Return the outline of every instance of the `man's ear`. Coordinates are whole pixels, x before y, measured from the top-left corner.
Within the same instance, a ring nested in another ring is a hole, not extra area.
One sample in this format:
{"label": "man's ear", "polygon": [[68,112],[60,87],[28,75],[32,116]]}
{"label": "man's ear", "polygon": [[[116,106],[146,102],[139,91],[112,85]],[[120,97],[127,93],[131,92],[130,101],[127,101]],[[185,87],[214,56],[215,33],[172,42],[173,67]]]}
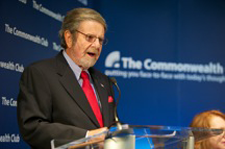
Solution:
{"label": "man's ear", "polygon": [[71,48],[73,44],[73,37],[70,31],[68,30],[67,29],[64,33],[64,37],[67,47],[67,48]]}

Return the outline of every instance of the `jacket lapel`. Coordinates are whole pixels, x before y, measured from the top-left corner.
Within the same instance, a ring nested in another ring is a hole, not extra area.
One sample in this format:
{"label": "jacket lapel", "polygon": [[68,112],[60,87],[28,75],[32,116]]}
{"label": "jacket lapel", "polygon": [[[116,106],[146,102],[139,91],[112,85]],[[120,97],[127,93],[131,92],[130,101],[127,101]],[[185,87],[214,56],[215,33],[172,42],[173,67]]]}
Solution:
{"label": "jacket lapel", "polygon": [[83,111],[98,128],[99,126],[98,122],[92,110],[86,97],[75,76],[73,72],[67,63],[65,59],[62,54],[61,52],[60,54],[58,54],[56,58],[57,62],[57,66],[58,70],[57,73],[60,77],[59,76],[59,80],[62,85],[71,97]]}

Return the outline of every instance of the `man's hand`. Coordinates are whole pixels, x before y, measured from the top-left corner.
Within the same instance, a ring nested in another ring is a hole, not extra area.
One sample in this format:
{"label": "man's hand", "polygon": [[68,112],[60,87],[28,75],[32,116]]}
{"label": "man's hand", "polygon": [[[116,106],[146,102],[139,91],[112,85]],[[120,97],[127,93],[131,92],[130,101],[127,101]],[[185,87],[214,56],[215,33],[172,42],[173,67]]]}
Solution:
{"label": "man's hand", "polygon": [[108,128],[106,127],[102,127],[102,128],[91,130],[88,131],[87,136],[93,136],[94,135],[108,130]]}
{"label": "man's hand", "polygon": [[[104,147],[105,134],[101,134],[103,135],[94,138],[89,141],[92,142],[92,141],[95,142],[101,142],[99,143],[98,144],[100,149],[103,149]],[[92,136],[96,134],[98,134],[102,132],[106,131],[109,129],[107,127],[103,127],[103,128],[96,129],[88,131],[87,136]]]}

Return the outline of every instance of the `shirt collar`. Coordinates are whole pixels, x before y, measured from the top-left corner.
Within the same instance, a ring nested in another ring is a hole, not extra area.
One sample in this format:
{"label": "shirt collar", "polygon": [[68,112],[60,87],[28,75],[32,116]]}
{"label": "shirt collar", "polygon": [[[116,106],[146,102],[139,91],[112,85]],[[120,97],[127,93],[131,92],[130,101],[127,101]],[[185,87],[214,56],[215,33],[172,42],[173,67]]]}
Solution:
{"label": "shirt collar", "polygon": [[63,51],[63,55],[68,63],[70,67],[74,73],[76,77],[77,80],[79,80],[80,76],[82,70],[81,69],[68,55],[65,51],[64,49]]}

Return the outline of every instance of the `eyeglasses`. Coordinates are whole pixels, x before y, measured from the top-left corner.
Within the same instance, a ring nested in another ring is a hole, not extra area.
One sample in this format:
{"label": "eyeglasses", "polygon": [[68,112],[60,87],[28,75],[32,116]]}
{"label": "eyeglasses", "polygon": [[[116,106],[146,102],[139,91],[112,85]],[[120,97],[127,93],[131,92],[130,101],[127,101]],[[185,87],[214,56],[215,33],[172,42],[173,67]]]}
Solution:
{"label": "eyeglasses", "polygon": [[83,34],[85,37],[86,41],[91,42],[89,43],[94,43],[98,37],[98,39],[100,44],[102,45],[106,45],[108,42],[109,41],[105,38],[101,38],[91,34],[86,34],[78,30],[76,30],[77,32]]}

